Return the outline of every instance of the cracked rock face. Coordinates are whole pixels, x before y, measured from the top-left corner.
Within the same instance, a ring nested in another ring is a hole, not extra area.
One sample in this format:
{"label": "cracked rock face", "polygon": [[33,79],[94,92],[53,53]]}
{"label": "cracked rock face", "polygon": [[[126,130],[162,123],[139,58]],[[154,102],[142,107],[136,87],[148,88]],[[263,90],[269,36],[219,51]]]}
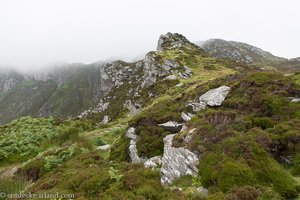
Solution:
{"label": "cracked rock face", "polygon": [[187,175],[197,176],[198,172],[198,167],[199,161],[198,156],[193,153],[187,149],[186,149],[182,147],[178,148],[172,147],[172,141],[175,134],[170,134],[172,135],[167,135],[164,139],[164,151],[162,161],[162,167],[160,172],[161,174],[161,183],[165,185],[171,184],[176,178]]}
{"label": "cracked rock face", "polygon": [[156,56],[158,56],[151,52],[149,53],[148,53],[143,61],[143,71],[144,73],[143,78],[143,82],[141,83],[141,87],[144,88],[146,88],[150,86],[156,82],[158,77],[166,76],[167,75],[171,75],[171,69],[174,68],[179,67],[172,62],[164,62],[166,63],[162,65],[156,62]]}

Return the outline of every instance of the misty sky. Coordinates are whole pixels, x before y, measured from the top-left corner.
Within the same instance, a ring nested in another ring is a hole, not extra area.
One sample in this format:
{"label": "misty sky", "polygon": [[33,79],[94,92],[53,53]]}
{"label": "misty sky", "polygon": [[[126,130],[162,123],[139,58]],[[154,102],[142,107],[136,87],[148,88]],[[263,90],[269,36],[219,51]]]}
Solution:
{"label": "misty sky", "polygon": [[200,41],[212,38],[219,38],[245,42],[259,47],[276,55],[289,58],[300,56],[300,5],[299,0],[179,0],[0,0],[0,64],[7,66],[16,66],[20,69],[26,69],[59,61],[88,63],[109,58],[121,58],[129,60],[155,49],[159,35],[169,32],[177,32],[182,34],[192,41]]}

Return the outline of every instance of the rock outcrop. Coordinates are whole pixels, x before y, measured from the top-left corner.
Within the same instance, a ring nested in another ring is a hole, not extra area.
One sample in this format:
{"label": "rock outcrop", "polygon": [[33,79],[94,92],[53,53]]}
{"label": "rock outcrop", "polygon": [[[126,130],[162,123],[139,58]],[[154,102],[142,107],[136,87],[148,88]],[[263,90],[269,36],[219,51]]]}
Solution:
{"label": "rock outcrop", "polygon": [[160,51],[165,50],[169,50],[177,48],[192,46],[195,48],[199,48],[194,44],[187,40],[183,35],[176,33],[170,33],[170,32],[164,35],[161,35],[158,41],[157,50]]}
{"label": "rock outcrop", "polygon": [[193,153],[187,149],[180,147],[178,148],[172,147],[172,141],[175,134],[170,134],[172,135],[167,135],[164,139],[164,151],[162,161],[162,167],[160,172],[161,174],[161,183],[165,185],[171,184],[176,178],[187,175],[197,176],[198,172],[198,168],[199,162],[198,156]]}
{"label": "rock outcrop", "polygon": [[139,111],[140,113],[141,107],[141,105],[136,103],[134,105],[131,100],[127,100],[123,105],[124,108],[128,110],[129,110],[129,116],[133,116],[137,114]]}
{"label": "rock outcrop", "polygon": [[136,144],[138,137],[135,133],[135,128],[131,127],[130,127],[127,132],[126,135],[127,138],[131,139],[130,142],[129,148],[128,149],[129,153],[129,157],[130,157],[132,163],[139,163],[145,161],[145,159],[140,158],[138,154],[138,150],[137,149]]}
{"label": "rock outcrop", "polygon": [[228,94],[230,90],[230,87],[225,86],[221,86],[221,87],[214,89],[209,90],[209,91],[204,94],[200,96],[199,100],[200,102],[204,102],[206,105],[213,106],[220,106],[225,99]]}
{"label": "rock outcrop", "polygon": [[103,118],[102,122],[100,123],[105,124],[109,123],[110,119],[111,120],[109,116],[107,115],[106,114]]}
{"label": "rock outcrop", "polygon": [[20,74],[12,70],[10,70],[0,69],[0,92],[6,92],[13,88],[16,85],[20,83],[24,80],[24,77]]}
{"label": "rock outcrop", "polygon": [[193,111],[196,112],[198,112],[206,108],[206,106],[221,106],[221,105],[230,91],[230,87],[225,86],[221,86],[221,87],[216,88],[208,91],[199,97],[199,102],[192,102],[187,104],[187,108],[189,106],[191,106]]}

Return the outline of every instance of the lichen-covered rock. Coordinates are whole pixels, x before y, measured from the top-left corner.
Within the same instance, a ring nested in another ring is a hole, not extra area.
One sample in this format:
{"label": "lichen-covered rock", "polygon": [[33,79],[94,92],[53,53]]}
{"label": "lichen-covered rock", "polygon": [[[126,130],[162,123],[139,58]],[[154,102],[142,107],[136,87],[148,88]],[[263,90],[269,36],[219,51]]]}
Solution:
{"label": "lichen-covered rock", "polygon": [[175,75],[170,75],[166,77],[165,80],[177,80],[177,76]]}
{"label": "lichen-covered rock", "polygon": [[216,88],[208,91],[199,97],[199,102],[192,102],[187,104],[187,107],[191,106],[194,112],[198,112],[205,109],[207,105],[210,106],[221,106],[221,105],[230,91],[230,87],[225,86],[221,86],[221,87]]}
{"label": "lichen-covered rock", "polygon": [[127,130],[127,131],[125,136],[130,139],[135,140],[137,140],[137,135],[135,133],[135,128],[131,127]]}
{"label": "lichen-covered rock", "polygon": [[158,167],[162,164],[162,157],[160,156],[157,156],[153,157],[149,159],[144,162],[144,167],[146,168],[150,168],[154,169]]}
{"label": "lichen-covered rock", "polygon": [[230,87],[225,86],[221,86],[221,87],[214,89],[209,90],[209,91],[204,94],[200,96],[199,101],[204,103],[210,106],[220,106],[225,99],[228,94],[230,90]]}
{"label": "lichen-covered rock", "polygon": [[172,135],[167,135],[164,139],[164,151],[162,161],[162,167],[160,172],[161,174],[161,183],[165,185],[172,184],[173,180],[182,176],[188,175],[197,176],[198,172],[198,168],[199,160],[197,155],[187,149],[180,147],[178,148],[172,147],[172,141],[175,134],[170,134]]}
{"label": "lichen-covered rock", "polygon": [[171,75],[172,74],[170,70],[173,68],[179,67],[177,66],[179,65],[174,63],[176,62],[172,62],[167,60],[166,59],[164,64],[161,64],[156,61],[157,59],[157,55],[153,52],[149,52],[145,57],[143,61],[143,74],[141,86],[142,88],[146,88],[152,85],[156,82],[158,77],[162,77],[167,75]]}
{"label": "lichen-covered rock", "polygon": [[134,104],[130,101],[132,100],[127,100],[123,105],[124,108],[129,110],[129,116],[133,116],[137,114],[139,111],[140,113],[141,107],[141,105],[139,104],[134,103],[136,104]]}
{"label": "lichen-covered rock", "polygon": [[130,157],[132,163],[140,163],[145,161],[147,159],[140,158],[138,154],[138,151],[136,145],[138,137],[135,133],[135,128],[131,127],[130,127],[127,132],[125,136],[130,139],[130,144],[128,148],[129,153],[129,157]]}
{"label": "lichen-covered rock", "polygon": [[109,123],[110,119],[111,118],[107,115],[106,114],[103,118],[102,122],[100,123],[105,124]]}
{"label": "lichen-covered rock", "polygon": [[84,111],[79,115],[76,117],[81,118],[87,117],[90,114],[96,113],[100,113],[108,109],[110,103],[109,102],[105,102],[105,104],[101,99],[97,106],[93,108],[89,108],[89,109]]}
{"label": "lichen-covered rock", "polygon": [[193,111],[196,112],[198,112],[206,108],[206,104],[203,102],[198,103],[196,102],[191,102],[193,103],[189,103],[188,102],[187,107],[191,106]]}
{"label": "lichen-covered rock", "polygon": [[168,122],[161,124],[159,124],[157,125],[173,133],[176,133],[180,131],[183,125],[183,124],[175,122],[176,121],[168,121]]}
{"label": "lichen-covered rock", "polygon": [[193,44],[189,41],[182,35],[177,33],[172,33],[168,32],[167,34],[163,35],[161,35],[158,41],[157,50],[158,51],[169,50],[177,48],[186,47],[189,45],[195,46],[193,47],[196,48],[200,48]]}
{"label": "lichen-covered rock", "polygon": [[191,118],[195,116],[194,114],[190,113],[186,113],[182,112],[181,116],[184,121],[186,121],[186,122],[191,120]]}

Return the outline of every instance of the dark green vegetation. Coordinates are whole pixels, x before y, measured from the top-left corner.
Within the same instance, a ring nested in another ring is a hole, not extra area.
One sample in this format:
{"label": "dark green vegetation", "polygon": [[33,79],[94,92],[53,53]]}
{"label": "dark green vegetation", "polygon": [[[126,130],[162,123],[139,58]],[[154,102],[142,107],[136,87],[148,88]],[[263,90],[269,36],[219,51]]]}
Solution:
{"label": "dark green vegetation", "polygon": [[93,129],[93,124],[89,122],[85,121],[67,121],[63,122],[58,119],[50,118],[38,118],[24,117],[17,120],[15,120],[8,124],[4,125],[0,128],[0,162],[1,160],[0,166],[16,163],[22,162],[34,157],[46,150],[53,147],[67,143],[73,143],[79,141],[80,139],[78,135],[80,131],[87,131]]}

